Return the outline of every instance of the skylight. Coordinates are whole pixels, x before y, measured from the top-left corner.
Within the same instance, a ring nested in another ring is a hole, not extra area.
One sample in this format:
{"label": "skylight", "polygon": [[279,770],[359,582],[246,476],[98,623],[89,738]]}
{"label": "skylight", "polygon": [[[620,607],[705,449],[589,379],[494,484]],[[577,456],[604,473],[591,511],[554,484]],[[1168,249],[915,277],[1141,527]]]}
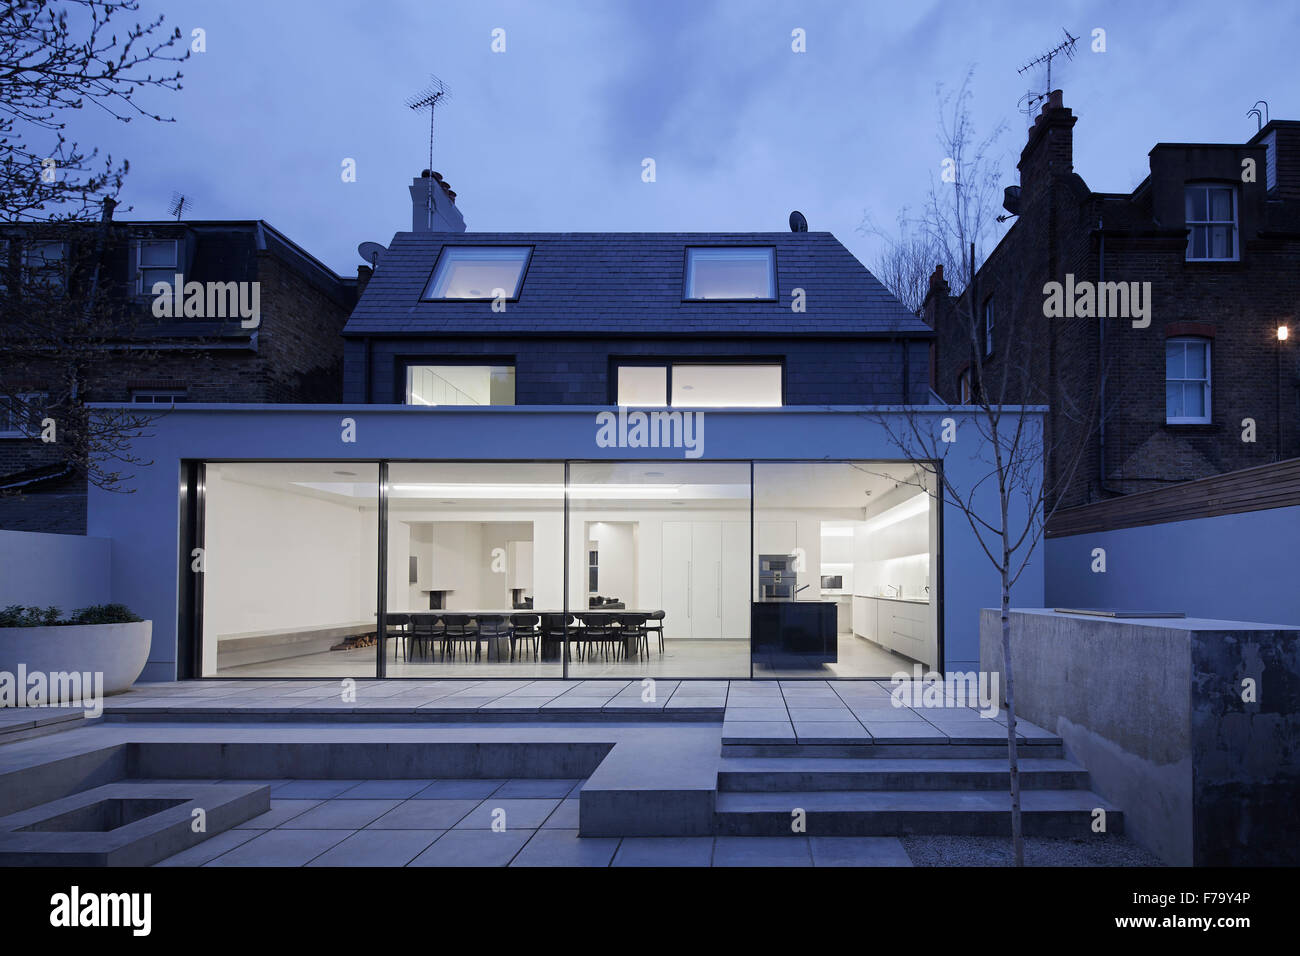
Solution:
{"label": "skylight", "polygon": [[775,250],[771,247],[693,247],[687,249],[686,282],[685,298],[696,300],[770,300],[776,298],[775,263]]}
{"label": "skylight", "polygon": [[529,247],[445,246],[423,295],[423,299],[489,300],[498,298],[513,299],[517,297],[530,252]]}

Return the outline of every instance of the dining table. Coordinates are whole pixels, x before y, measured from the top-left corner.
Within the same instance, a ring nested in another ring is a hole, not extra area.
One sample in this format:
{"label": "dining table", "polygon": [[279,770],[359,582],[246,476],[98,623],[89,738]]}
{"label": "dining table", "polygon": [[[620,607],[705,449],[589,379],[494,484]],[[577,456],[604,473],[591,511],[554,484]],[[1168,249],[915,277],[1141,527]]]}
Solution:
{"label": "dining table", "polygon": [[[526,615],[542,616],[567,613],[562,609],[534,608],[484,608],[480,609],[451,609],[393,612],[413,619],[419,617],[438,618],[450,615],[460,615],[475,619],[480,617]],[[566,612],[577,619],[576,627],[581,628],[584,614],[605,614],[613,616],[617,620],[619,614],[649,618],[660,609],[619,608],[615,609],[589,608],[581,612],[574,610]],[[509,638],[504,636],[484,638],[488,660],[506,660],[509,653]],[[559,660],[561,656],[560,642],[543,639],[541,641],[540,656],[542,660]],[[635,652],[632,639],[626,639],[625,650],[630,654]]]}

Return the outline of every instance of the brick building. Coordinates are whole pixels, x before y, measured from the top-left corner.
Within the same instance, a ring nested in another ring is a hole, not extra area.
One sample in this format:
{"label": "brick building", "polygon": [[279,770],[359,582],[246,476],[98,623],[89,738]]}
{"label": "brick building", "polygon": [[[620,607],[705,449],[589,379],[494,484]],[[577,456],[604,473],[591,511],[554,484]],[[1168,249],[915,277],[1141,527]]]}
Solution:
{"label": "brick building", "polygon": [[[199,402],[298,403],[338,402],[342,395],[342,329],[356,297],[356,280],[343,279],[264,221],[111,222],[111,211],[104,224],[6,225],[0,238],[0,301],[5,323],[0,339],[0,529],[85,533],[86,479],[57,446],[34,437],[46,408],[57,409],[66,397],[70,357],[66,352],[46,362],[39,347],[51,342],[60,353],[58,332],[31,344],[32,314],[66,301],[74,314],[92,281],[97,283],[95,318],[75,347],[92,355],[81,376],[85,388],[79,402],[127,402],[140,405],[145,414],[163,414],[172,404]],[[173,316],[155,316],[153,286],[158,280],[174,284],[177,273],[207,289],[202,309],[176,309]],[[242,289],[249,307],[256,287],[257,320],[236,315],[234,306],[212,310],[214,289]]]}
{"label": "brick building", "polygon": [[[1130,193],[1096,192],[1073,170],[1072,143],[1076,118],[1055,90],[1030,129],[1018,163],[1020,185],[1008,190],[1007,207],[1018,218],[974,276],[976,334],[972,336],[941,270],[936,270],[922,315],[937,334],[933,388],[946,400],[961,401],[984,382],[990,397],[1050,405],[1047,481],[1065,490],[1059,502],[1069,507],[1300,455],[1296,327],[1300,296],[1300,121],[1271,121],[1245,144],[1157,144],[1150,152],[1150,174]],[[1072,482],[1065,479],[1077,454]]]}

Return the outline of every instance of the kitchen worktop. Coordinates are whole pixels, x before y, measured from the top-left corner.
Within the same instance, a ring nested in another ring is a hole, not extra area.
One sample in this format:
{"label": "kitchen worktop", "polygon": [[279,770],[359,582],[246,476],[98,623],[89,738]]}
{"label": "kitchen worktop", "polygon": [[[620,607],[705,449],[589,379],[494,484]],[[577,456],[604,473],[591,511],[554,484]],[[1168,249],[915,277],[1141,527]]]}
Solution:
{"label": "kitchen worktop", "polygon": [[932,602],[929,599],[917,598],[894,597],[881,595],[855,595],[858,597],[865,597],[877,600],[886,600],[900,603],[904,603],[924,605],[928,605]]}

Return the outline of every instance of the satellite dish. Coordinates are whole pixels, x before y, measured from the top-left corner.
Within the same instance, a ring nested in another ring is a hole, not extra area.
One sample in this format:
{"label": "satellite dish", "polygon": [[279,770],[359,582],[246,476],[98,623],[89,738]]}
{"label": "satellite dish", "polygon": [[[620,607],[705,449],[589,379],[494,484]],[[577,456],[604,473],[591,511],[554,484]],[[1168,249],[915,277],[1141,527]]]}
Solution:
{"label": "satellite dish", "polygon": [[795,233],[808,232],[808,224],[806,219],[802,213],[797,210],[790,212],[789,220],[790,230]]}
{"label": "satellite dish", "polygon": [[386,247],[379,243],[370,241],[360,243],[357,248],[358,254],[373,267],[377,267],[378,264],[387,251]]}

